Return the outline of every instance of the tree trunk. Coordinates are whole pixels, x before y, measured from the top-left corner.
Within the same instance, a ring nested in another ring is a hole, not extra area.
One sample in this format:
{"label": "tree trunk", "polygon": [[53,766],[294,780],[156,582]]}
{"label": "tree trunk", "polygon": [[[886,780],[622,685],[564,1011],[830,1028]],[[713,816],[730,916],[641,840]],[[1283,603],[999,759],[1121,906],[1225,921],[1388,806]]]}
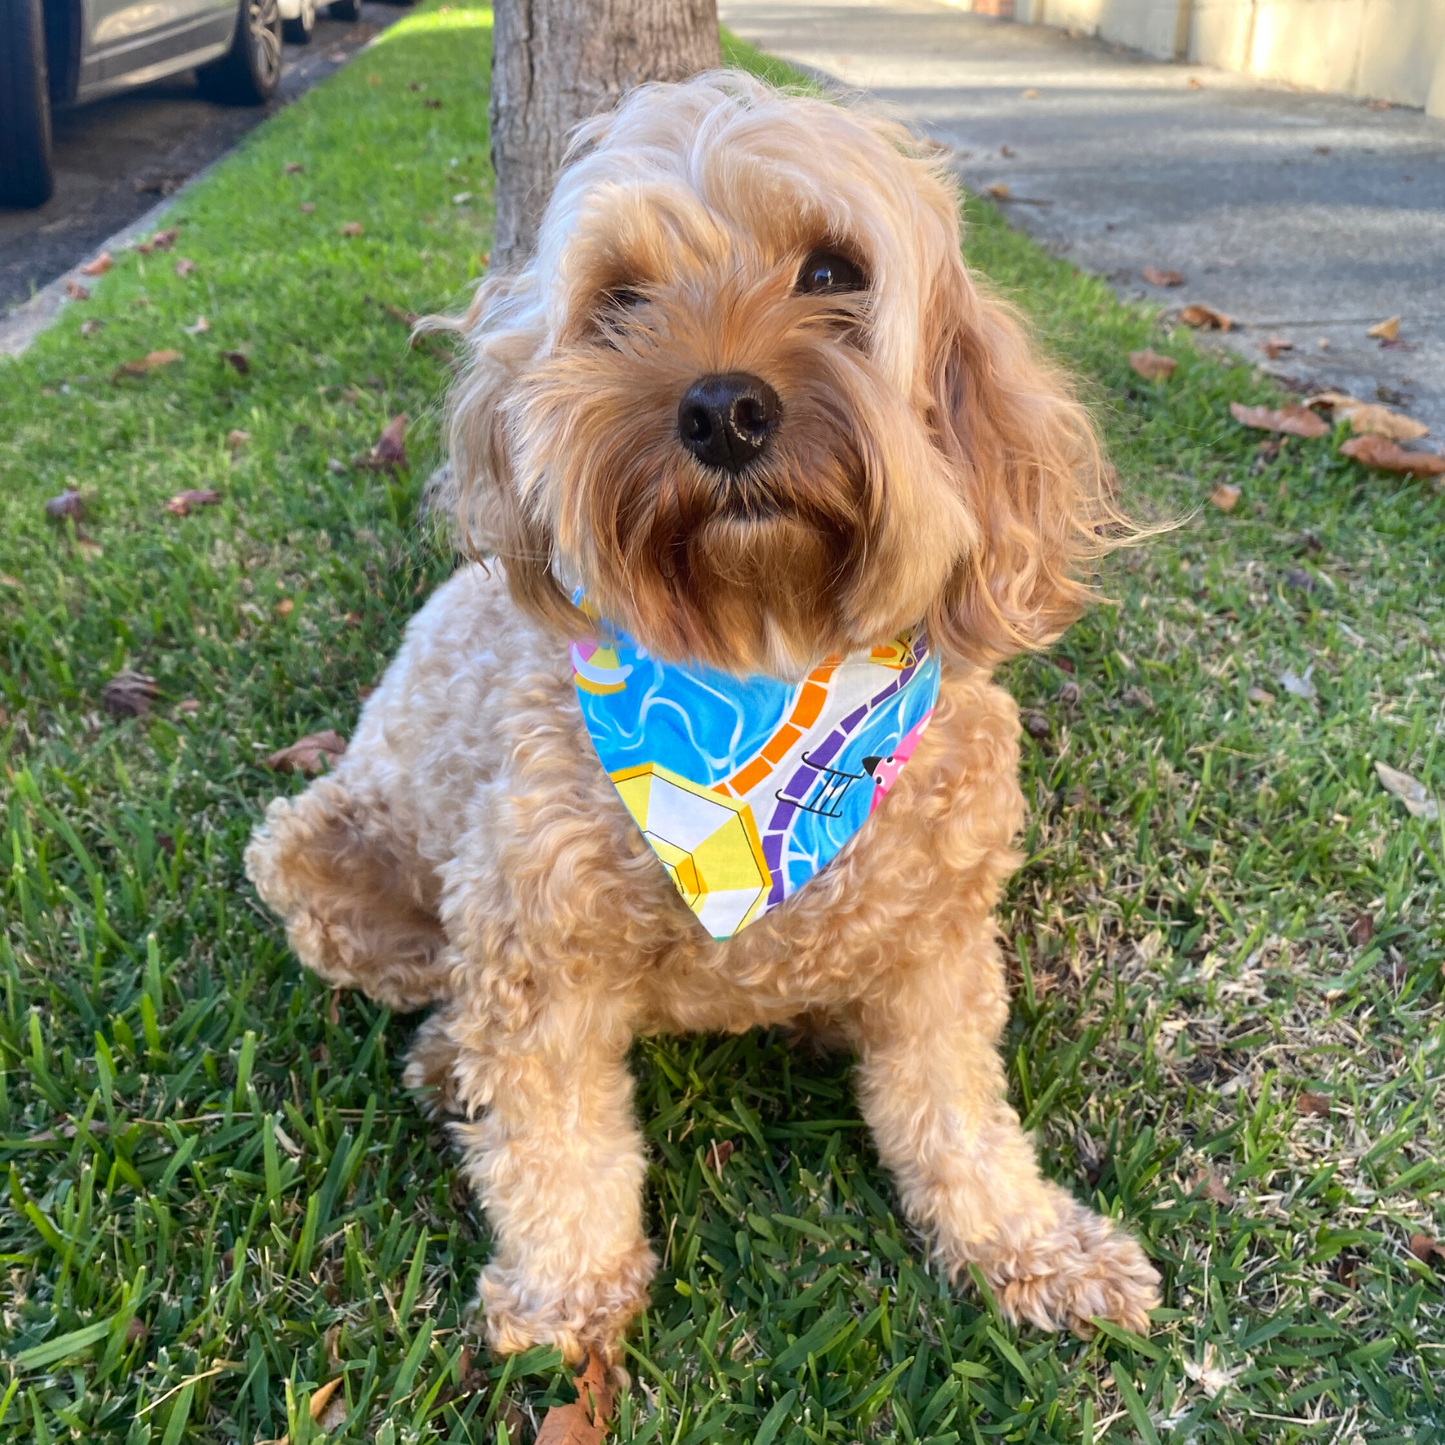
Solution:
{"label": "tree trunk", "polygon": [[490,108],[491,154],[496,180],[496,220],[491,267],[519,266],[530,253],[572,128],[581,121],[614,105],[628,88],[652,80],[673,81],[720,64],[717,0],[495,0]]}

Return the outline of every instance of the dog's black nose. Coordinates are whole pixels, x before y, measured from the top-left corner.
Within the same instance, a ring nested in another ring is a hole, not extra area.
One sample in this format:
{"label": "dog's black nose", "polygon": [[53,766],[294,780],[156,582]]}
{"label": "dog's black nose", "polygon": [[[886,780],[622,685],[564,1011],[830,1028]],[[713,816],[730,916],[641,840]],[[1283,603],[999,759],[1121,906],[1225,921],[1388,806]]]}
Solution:
{"label": "dog's black nose", "polygon": [[678,411],[678,433],[685,447],[703,464],[736,474],[765,453],[778,426],[781,415],[781,401],[772,387],[756,376],[741,372],[703,377],[693,384],[683,398]]}

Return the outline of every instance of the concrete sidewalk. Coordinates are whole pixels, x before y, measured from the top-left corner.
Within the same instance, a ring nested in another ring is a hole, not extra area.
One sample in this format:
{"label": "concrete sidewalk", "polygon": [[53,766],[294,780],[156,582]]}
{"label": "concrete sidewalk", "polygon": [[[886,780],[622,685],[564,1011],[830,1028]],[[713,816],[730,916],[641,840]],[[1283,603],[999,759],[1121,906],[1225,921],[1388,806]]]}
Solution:
{"label": "concrete sidewalk", "polygon": [[[1011,197],[1001,203],[1012,221],[1079,266],[1109,278],[1120,294],[1172,307],[1202,301],[1237,319],[1238,331],[1200,338],[1226,344],[1299,389],[1331,387],[1398,405],[1430,425],[1433,449],[1445,438],[1445,123],[1402,108],[1375,110],[1360,101],[1293,90],[1205,67],[1163,63],[1054,30],[989,19],[925,0],[721,0],[724,23],[761,48],[886,100],[908,121],[954,148],[962,181],[973,191],[1006,182]],[[1400,345],[1384,348],[1364,335],[1370,324],[1401,315]],[[1144,267],[1183,272],[1185,285],[1167,290],[1143,282]],[[1295,346],[1271,363],[1260,348],[1272,336]]]}

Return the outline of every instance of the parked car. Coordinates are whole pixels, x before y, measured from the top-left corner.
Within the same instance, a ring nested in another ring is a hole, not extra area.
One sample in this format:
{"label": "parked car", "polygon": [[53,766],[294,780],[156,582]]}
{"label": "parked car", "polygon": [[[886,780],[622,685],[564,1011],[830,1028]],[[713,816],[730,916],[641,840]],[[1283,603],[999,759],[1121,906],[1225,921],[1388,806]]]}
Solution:
{"label": "parked car", "polygon": [[51,109],[84,102],[194,68],[204,96],[228,104],[262,104],[275,93],[281,76],[283,31],[292,42],[309,39],[316,15],[316,0],[0,0],[0,205],[27,207],[42,205],[52,193]]}

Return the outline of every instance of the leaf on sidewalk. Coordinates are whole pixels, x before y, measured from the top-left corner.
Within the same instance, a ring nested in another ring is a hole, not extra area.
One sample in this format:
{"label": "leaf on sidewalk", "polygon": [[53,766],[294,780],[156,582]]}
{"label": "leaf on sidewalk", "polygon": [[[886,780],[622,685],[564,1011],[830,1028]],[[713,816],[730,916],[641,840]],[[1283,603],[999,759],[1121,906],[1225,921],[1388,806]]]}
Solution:
{"label": "leaf on sidewalk", "polygon": [[117,717],[140,717],[148,713],[154,700],[159,694],[159,687],[153,677],[127,669],[116,674],[103,685],[101,696],[102,702],[106,709]]}
{"label": "leaf on sidewalk", "polygon": [[1235,420],[1252,428],[1306,438],[1313,438],[1329,435],[1330,426],[1313,411],[1304,405],[1290,404],[1276,410],[1260,406],[1246,406],[1236,402],[1230,402],[1230,411]]}
{"label": "leaf on sidewalk", "polygon": [[1386,437],[1368,434],[1354,437],[1340,445],[1340,452],[1366,466],[1399,474],[1419,477],[1445,475],[1445,456],[1430,452],[1407,451]]}
{"label": "leaf on sidewalk", "polygon": [[1375,764],[1376,773],[1383,787],[1401,800],[1411,815],[1432,822],[1439,817],[1439,804],[1429,793],[1423,783],[1408,774],[1398,771],[1377,760]]}
{"label": "leaf on sidewalk", "polygon": [[1157,353],[1151,349],[1129,352],[1129,363],[1132,369],[1145,380],[1152,381],[1167,379],[1172,375],[1178,364],[1176,359]]}
{"label": "leaf on sidewalk", "polygon": [[386,470],[394,472],[409,465],[404,445],[404,436],[407,417],[403,412],[390,420],[382,431],[377,443],[364,455],[354,460],[356,466],[376,471]]}
{"label": "leaf on sidewalk", "polygon": [[165,503],[165,510],[179,517],[185,517],[193,508],[220,503],[221,493],[212,489],[190,489],[174,495]]}
{"label": "leaf on sidewalk", "polygon": [[1185,306],[1180,313],[1180,320],[1185,324],[1194,328],[1213,329],[1228,332],[1234,324],[1231,317],[1206,305],[1196,303]]}
{"label": "leaf on sidewalk", "polygon": [[81,274],[86,276],[95,277],[102,275],[109,271],[113,264],[112,258],[108,252],[103,252],[91,261],[81,265],[78,269]]}
{"label": "leaf on sidewalk", "polygon": [[537,1432],[535,1445],[600,1445],[607,1432],[613,1401],[606,1368],[596,1351],[591,1351],[585,1360],[582,1374],[574,1378],[578,1399],[570,1404],[553,1406],[548,1411]]}
{"label": "leaf on sidewalk", "polygon": [[990,183],[986,188],[987,194],[996,199],[1005,199],[1011,194],[1011,186],[1005,182]]}
{"label": "leaf on sidewalk", "polygon": [[1348,420],[1353,433],[1380,436],[1395,442],[1417,440],[1427,435],[1429,430],[1427,425],[1385,406],[1365,403],[1335,408],[1335,417]]}
{"label": "leaf on sidewalk", "polygon": [[1281,353],[1294,350],[1294,343],[1288,339],[1272,336],[1261,344],[1261,348],[1270,360],[1276,360]]}
{"label": "leaf on sidewalk", "polygon": [[1402,318],[1399,314],[1368,328],[1366,333],[1367,337],[1384,341],[1398,340]]}
{"label": "leaf on sidewalk", "polygon": [[1141,274],[1143,278],[1148,284],[1158,287],[1176,287],[1184,284],[1185,279],[1182,273],[1176,270],[1160,269],[1153,267],[1143,267]]}
{"label": "leaf on sidewalk", "polygon": [[264,760],[264,766],[277,772],[301,772],[312,776],[335,767],[346,751],[348,742],[333,730],[328,729],[317,733],[306,735],[288,747],[277,750]]}
{"label": "leaf on sidewalk", "polygon": [[74,301],[81,301],[89,299],[91,294],[88,289],[72,279],[68,279],[65,284],[65,292],[68,298]]}

